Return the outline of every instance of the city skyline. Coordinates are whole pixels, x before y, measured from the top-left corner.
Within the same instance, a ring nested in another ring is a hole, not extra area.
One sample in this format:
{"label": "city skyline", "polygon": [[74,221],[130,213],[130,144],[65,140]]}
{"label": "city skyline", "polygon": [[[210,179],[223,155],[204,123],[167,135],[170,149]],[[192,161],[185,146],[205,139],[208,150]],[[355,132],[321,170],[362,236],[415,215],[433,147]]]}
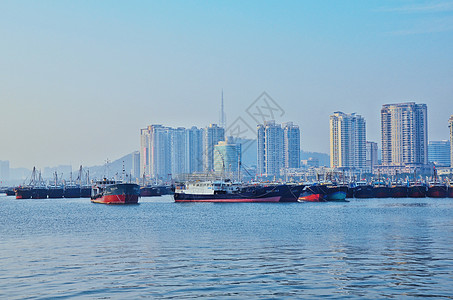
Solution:
{"label": "city skyline", "polygon": [[[302,133],[301,148],[307,151],[329,153],[329,115],[336,111],[356,112],[367,119],[367,139],[380,143],[380,108],[383,104],[413,101],[428,104],[428,136],[433,140],[448,140],[448,118],[453,112],[449,109],[452,97],[453,1],[373,1],[328,3],[315,1],[259,2],[220,1],[212,2],[108,2],[1,1],[0,6],[0,30],[5,47],[0,48],[0,101],[3,113],[0,122],[0,135],[3,140],[0,152],[0,160],[9,160],[11,168],[65,165],[96,165],[139,149],[139,129],[151,124],[166,124],[173,127],[194,125],[201,127],[217,122],[222,89],[228,125],[241,116],[263,91],[269,93],[285,113],[276,122],[291,120],[299,125]],[[250,127],[255,128],[257,124],[247,121]]]}

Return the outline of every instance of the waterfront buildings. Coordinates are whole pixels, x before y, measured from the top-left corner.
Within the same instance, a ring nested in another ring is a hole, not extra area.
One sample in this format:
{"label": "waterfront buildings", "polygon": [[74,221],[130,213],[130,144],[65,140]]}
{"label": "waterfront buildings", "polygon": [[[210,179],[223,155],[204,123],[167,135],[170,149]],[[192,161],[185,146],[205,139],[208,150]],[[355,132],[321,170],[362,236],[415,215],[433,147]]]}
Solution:
{"label": "waterfront buildings", "polygon": [[366,166],[367,172],[368,172],[372,173],[375,166],[378,165],[378,144],[375,142],[366,141]]}
{"label": "waterfront buildings", "polygon": [[382,153],[382,164],[385,166],[404,166],[408,164],[417,165],[426,165],[428,162],[428,151],[427,112],[427,108],[426,104],[417,104],[414,102],[408,102],[408,103],[388,104],[383,105],[381,112]]}
{"label": "waterfront buildings", "polygon": [[203,129],[194,126],[188,129],[187,128],[186,143],[187,144],[186,151],[187,151],[186,168],[187,173],[198,173],[203,171]]}
{"label": "waterfront buildings", "polygon": [[257,174],[261,176],[276,176],[281,175],[281,169],[300,168],[300,131],[299,126],[293,124],[292,122],[284,123],[283,126],[275,123],[275,121],[271,120],[257,126]]}
{"label": "waterfront buildings", "polygon": [[366,124],[363,117],[354,113],[348,114],[341,112],[335,112],[330,117],[330,164],[331,168],[338,168],[352,170],[363,170],[366,166]]}
{"label": "waterfront buildings", "polygon": [[293,122],[288,122],[283,124],[283,130],[284,136],[283,134],[284,140],[283,138],[284,146],[284,168],[300,168],[300,130],[298,125],[294,125]]}
{"label": "waterfront buildings", "polygon": [[217,145],[215,145],[214,150],[214,169],[217,174],[221,174],[222,176],[226,176],[230,178],[237,178],[238,171],[240,171],[241,155],[241,144],[236,144],[233,137],[227,137],[226,141],[219,141]]}
{"label": "waterfront buildings", "polygon": [[204,172],[212,172],[214,169],[214,156],[213,154],[214,150],[214,146],[220,141],[225,141],[225,128],[220,127],[216,124],[211,124],[204,129],[203,140],[203,158]]}
{"label": "waterfront buildings", "polygon": [[450,159],[451,154],[450,147],[450,141],[446,140],[442,141],[429,141],[428,146],[428,159],[430,163],[434,163],[434,165],[441,167],[450,167],[451,162]]}
{"label": "waterfront buildings", "polygon": [[451,168],[453,168],[453,115],[452,115],[449,120],[450,138],[450,152],[451,150],[450,158]]}
{"label": "waterfront buildings", "polygon": [[257,143],[257,151],[258,149],[257,158],[258,164],[257,169],[258,175],[263,176],[273,176],[280,175],[280,170],[284,165],[283,154],[284,156],[284,146],[283,142],[284,138],[284,133],[280,124],[277,124],[273,121],[266,121],[263,126],[261,124],[257,126],[257,134],[258,138]]}
{"label": "waterfront buildings", "polygon": [[[213,171],[213,153],[215,144],[224,139],[224,129],[219,127],[215,124],[211,124],[205,130],[194,127],[188,129],[181,127],[175,128],[167,127],[160,125],[151,125],[141,130],[140,163],[140,175],[166,182],[177,176],[188,173],[198,173],[204,171],[208,172]],[[206,162],[206,168],[203,167]]]}

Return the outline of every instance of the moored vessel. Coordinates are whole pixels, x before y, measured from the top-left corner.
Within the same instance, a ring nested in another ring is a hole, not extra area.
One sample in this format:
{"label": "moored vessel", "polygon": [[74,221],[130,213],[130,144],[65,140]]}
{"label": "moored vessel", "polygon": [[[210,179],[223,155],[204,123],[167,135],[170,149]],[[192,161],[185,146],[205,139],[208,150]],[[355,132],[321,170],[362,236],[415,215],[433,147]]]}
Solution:
{"label": "moored vessel", "polygon": [[430,183],[427,189],[427,197],[434,198],[446,198],[448,194],[447,191],[447,185],[435,182],[434,183]]}
{"label": "moored vessel", "polygon": [[280,202],[282,198],[292,199],[295,197],[290,196],[291,190],[288,186],[283,184],[259,185],[244,185],[240,183],[234,183],[228,180],[221,180],[217,181],[191,182],[177,185],[175,189],[174,198],[175,202],[213,202],[224,203],[247,202]]}
{"label": "moored vessel", "polygon": [[140,185],[133,183],[125,183],[118,181],[104,179],[101,181],[97,181],[95,185],[92,188],[91,202],[95,203],[112,204],[137,204],[140,196]]}
{"label": "moored vessel", "polygon": [[302,191],[298,199],[299,202],[325,202],[325,201],[324,197],[325,193],[322,186],[318,185],[309,185],[311,186],[306,186]]}

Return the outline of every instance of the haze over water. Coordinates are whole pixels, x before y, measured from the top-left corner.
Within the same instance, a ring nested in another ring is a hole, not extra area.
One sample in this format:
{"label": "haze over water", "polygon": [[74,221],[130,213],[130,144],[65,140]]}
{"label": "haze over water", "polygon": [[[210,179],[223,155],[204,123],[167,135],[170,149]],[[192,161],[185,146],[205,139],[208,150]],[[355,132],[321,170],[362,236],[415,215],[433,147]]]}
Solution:
{"label": "haze over water", "polygon": [[453,297],[452,277],[453,261],[453,199],[352,199],[350,203],[215,204],[211,203],[181,204],[173,203],[172,197],[142,198],[140,205],[126,206],[93,205],[88,199],[34,200],[16,200],[12,197],[1,196],[0,201],[0,258],[0,299],[15,299],[73,298],[80,297],[96,299],[179,298],[279,298],[347,297],[356,298]]}

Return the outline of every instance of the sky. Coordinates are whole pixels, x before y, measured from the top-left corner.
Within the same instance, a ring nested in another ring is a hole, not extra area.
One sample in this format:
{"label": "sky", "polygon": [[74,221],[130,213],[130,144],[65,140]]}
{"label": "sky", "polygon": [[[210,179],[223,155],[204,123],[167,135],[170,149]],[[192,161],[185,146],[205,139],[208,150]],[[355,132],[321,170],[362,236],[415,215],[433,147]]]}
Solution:
{"label": "sky", "polygon": [[367,140],[380,143],[380,110],[383,104],[405,102],[427,103],[428,108],[429,140],[448,139],[448,117],[453,114],[453,1],[133,1],[13,1],[1,0],[0,5],[0,160],[10,160],[10,167],[40,167],[72,164],[89,166],[103,164],[106,159],[113,160],[140,148],[140,129],[152,124],[189,127],[218,123],[221,95],[223,89],[227,124],[241,118],[253,129],[257,124],[247,113],[247,108],[265,91],[282,110],[275,118],[278,122],[292,121],[301,127],[301,148],[306,151],[329,152],[329,115],[336,111],[361,114],[367,122]]}

